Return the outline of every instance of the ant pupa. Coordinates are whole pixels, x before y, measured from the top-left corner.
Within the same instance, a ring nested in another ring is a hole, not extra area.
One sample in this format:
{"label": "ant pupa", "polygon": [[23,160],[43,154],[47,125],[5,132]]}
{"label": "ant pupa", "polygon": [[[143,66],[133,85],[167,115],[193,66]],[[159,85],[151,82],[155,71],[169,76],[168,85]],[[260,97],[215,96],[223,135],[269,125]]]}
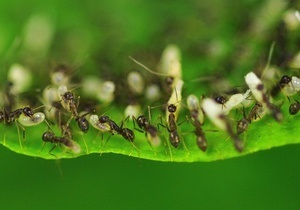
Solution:
{"label": "ant pupa", "polygon": [[228,119],[224,113],[219,107],[217,103],[212,99],[208,98],[206,98],[202,100],[201,106],[208,117],[219,129],[226,131],[234,142],[234,145],[237,151],[242,152],[242,151],[244,147],[242,140],[234,133],[232,128]]}
{"label": "ant pupa", "polygon": [[51,83],[56,86],[58,87],[63,85],[67,86],[68,85],[70,80],[71,70],[67,65],[63,64],[60,64],[56,66],[54,70],[51,74]]}
{"label": "ant pupa", "polygon": [[127,106],[124,111],[124,115],[127,116],[131,117],[135,117],[139,116],[141,110],[141,106],[138,104],[131,104]]}
{"label": "ant pupa", "polygon": [[152,102],[158,100],[161,96],[161,91],[158,85],[154,84],[150,84],[152,85],[147,86],[145,90],[145,96],[148,101]]}
{"label": "ant pupa", "polygon": [[116,85],[111,81],[103,81],[97,78],[90,76],[88,76],[84,78],[82,82],[82,86],[83,94],[90,97],[98,100],[102,102],[107,104],[111,103],[114,99],[115,97],[114,93],[116,88]]}
{"label": "ant pupa", "polygon": [[48,86],[43,91],[43,97],[42,101],[44,104],[45,105],[44,112],[48,119],[54,120],[56,117],[58,113],[60,107],[62,106],[60,102],[59,103],[60,99],[58,93],[58,91],[56,87]]}
{"label": "ant pupa", "polygon": [[187,99],[187,104],[188,108],[190,111],[190,115],[192,119],[194,125],[196,129],[195,132],[194,132],[197,138],[196,141],[197,144],[200,149],[205,152],[207,148],[207,141],[204,133],[202,129],[202,125],[204,120],[204,116],[202,111],[200,107],[200,104],[198,98],[194,95],[189,95]]}
{"label": "ant pupa", "polygon": [[45,121],[45,117],[44,113],[40,112],[34,113],[32,109],[29,107],[25,107],[13,111],[9,113],[9,122],[12,122],[16,120],[22,125],[27,127],[31,126],[35,126]]}
{"label": "ant pupa", "polygon": [[159,68],[158,68],[161,73],[169,76],[175,79],[175,80],[180,79],[182,78],[181,61],[181,54],[180,50],[177,45],[171,44],[164,49],[164,50],[162,54],[161,59],[159,64]]}
{"label": "ant pupa", "polygon": [[143,130],[147,138],[152,146],[159,146],[161,144],[161,140],[159,136],[158,135],[158,129],[152,125],[150,123],[147,118],[143,115],[142,115],[137,118],[133,117],[133,122],[136,122],[140,128],[141,129]]}
{"label": "ant pupa", "polygon": [[127,83],[129,88],[134,94],[138,94],[139,95],[143,93],[145,84],[144,80],[142,76],[139,72],[133,71],[127,75]]}
{"label": "ant pupa", "polygon": [[288,64],[290,68],[297,69],[299,69],[300,67],[300,52],[298,52],[292,59],[289,63],[290,64]]}
{"label": "ant pupa", "polygon": [[269,98],[265,91],[265,90],[264,86],[259,78],[252,72],[250,72],[245,76],[245,80],[248,86],[249,87],[254,98],[264,106],[268,111],[272,113],[272,115],[276,121],[281,122],[283,117],[281,110],[273,104],[271,103]]}
{"label": "ant pupa", "polygon": [[101,88],[98,92],[98,99],[104,103],[110,103],[114,100],[115,84],[111,81],[104,81],[101,86]]}
{"label": "ant pupa", "polygon": [[69,138],[68,136],[64,136],[60,137],[56,136],[53,132],[49,131],[45,131],[42,136],[42,140],[46,143],[48,142],[54,144],[55,144],[51,149],[49,152],[50,155],[53,150],[54,150],[57,145],[61,145],[62,144],[68,148],[72,150],[73,153],[78,154],[81,152],[81,148],[77,143],[70,139]]}
{"label": "ant pupa", "polygon": [[283,20],[287,28],[291,31],[292,31],[296,30],[300,28],[300,17],[299,12],[298,10],[290,9],[286,11],[283,16]]}
{"label": "ant pupa", "polygon": [[[235,108],[237,108],[242,105],[244,105],[245,102],[250,95],[250,90],[247,90],[244,94],[238,93],[231,96],[230,97],[228,100],[226,99],[222,96],[218,96],[213,99],[217,102],[217,103],[221,105],[220,107],[223,111],[225,115],[228,115],[231,110]],[[248,102],[247,105],[248,106],[249,106]]]}
{"label": "ant pupa", "polygon": [[29,89],[32,82],[32,76],[31,71],[21,65],[16,63],[11,66],[8,72],[8,82],[9,80],[12,84],[11,88],[10,90],[11,94],[17,95],[28,90]]}

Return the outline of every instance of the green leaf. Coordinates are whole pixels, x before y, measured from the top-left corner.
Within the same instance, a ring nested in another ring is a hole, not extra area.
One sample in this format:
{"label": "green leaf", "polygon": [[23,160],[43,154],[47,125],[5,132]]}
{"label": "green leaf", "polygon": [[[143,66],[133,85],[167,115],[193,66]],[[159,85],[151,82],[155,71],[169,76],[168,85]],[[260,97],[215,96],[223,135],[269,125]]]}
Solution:
{"label": "green leaf", "polygon": [[[87,74],[97,74],[100,65],[104,62],[104,69],[120,69],[119,75],[125,75],[130,68],[136,68],[127,57],[131,55],[138,55],[149,48],[150,52],[141,56],[147,58],[161,53],[163,46],[174,40],[183,50],[183,63],[185,86],[183,98],[192,93],[198,96],[210,94],[217,90],[211,90],[214,84],[208,85],[204,82],[191,82],[199,76],[224,76],[226,81],[235,86],[245,85],[243,76],[254,68],[263,69],[267,62],[267,52],[269,47],[274,40],[272,35],[280,23],[283,13],[287,7],[285,1],[277,0],[258,4],[252,9],[247,1],[229,6],[225,11],[220,3],[209,3],[198,6],[221,15],[216,17],[208,12],[203,20],[194,17],[199,13],[193,2],[188,4],[161,5],[157,6],[147,2],[137,10],[116,0],[116,7],[104,4],[102,10],[105,11],[109,8],[108,14],[103,14],[104,22],[111,25],[104,31],[90,23],[101,18],[94,14],[87,12],[90,5],[84,5],[86,10],[82,10],[76,7],[66,9],[67,5],[57,3],[58,10],[45,12],[51,17],[59,17],[61,21],[53,22],[52,27],[56,26],[55,31],[57,35],[48,57],[38,57],[36,61],[32,61],[31,57],[20,50],[8,47],[13,44],[14,35],[7,35],[4,40],[10,40],[10,44],[5,43],[0,50],[4,58],[3,62],[6,67],[19,60],[34,68],[41,68],[36,72],[41,76],[45,73],[39,70],[48,68],[47,63],[52,59],[73,61],[80,57],[84,70],[78,73],[82,78]],[[45,123],[38,126],[25,128],[25,139],[21,127],[16,124],[0,125],[0,143],[14,152],[30,156],[48,159],[73,158],[94,153],[101,155],[105,153],[113,153],[127,155],[134,157],[160,161],[189,162],[202,161],[207,162],[242,156],[255,152],[289,144],[299,143],[298,133],[300,130],[298,124],[299,116],[290,116],[288,112],[289,102],[284,102],[281,108],[284,115],[283,123],[278,123],[269,116],[265,116],[262,120],[252,123],[247,131],[239,137],[244,141],[245,147],[242,153],[236,151],[229,136],[223,131],[213,132],[216,128],[206,119],[203,127],[208,143],[208,150],[204,153],[197,147],[194,126],[189,122],[184,122],[178,127],[181,139],[180,147],[176,149],[170,144],[168,131],[164,127],[159,128],[162,145],[155,147],[151,147],[144,133],[135,130],[135,140],[133,144],[127,141],[117,134],[101,133],[91,127],[88,133],[84,134],[78,131],[76,122],[72,122],[73,138],[81,148],[81,153],[74,155],[72,151],[63,146],[58,145],[50,152],[54,145],[50,143],[44,144],[42,140],[42,133],[50,129]],[[124,107],[113,104],[113,109],[106,113],[118,124],[124,119],[123,112]],[[286,35],[286,53],[296,53],[295,44],[299,37],[294,33]],[[242,26],[245,22],[242,17],[247,17],[245,12],[256,10],[248,16],[253,17],[250,27],[239,31],[231,23]],[[158,20],[165,18],[165,13],[169,14],[169,18],[176,20],[173,32],[165,34],[165,28],[169,27],[170,22],[162,21],[157,25]],[[214,51],[200,55],[199,46],[208,52],[207,39],[216,44],[215,47],[220,47],[220,51]],[[241,112],[232,111],[230,117],[232,125],[236,126],[236,120],[241,119]],[[159,115],[163,115],[158,109],[153,109],[152,118],[152,124],[157,124]],[[19,35],[15,29],[24,24],[21,19],[13,24],[15,36]],[[271,64],[282,56],[278,51],[275,43],[275,54],[272,58]],[[186,119],[188,112],[184,106],[178,122]],[[44,87],[44,81],[34,81],[36,88]],[[133,129],[133,125],[129,119],[123,126]],[[50,126],[58,136],[61,131],[55,126]],[[74,21],[80,32],[73,33],[70,29],[74,29]],[[5,71],[1,71],[1,81],[5,82]],[[157,61],[158,57],[145,63],[155,66],[152,61]],[[161,41],[157,42],[156,34],[160,34]],[[87,54],[93,55],[85,60]],[[215,24],[208,22],[215,19]],[[114,27],[121,30],[115,32]],[[168,13],[170,5],[172,12]],[[212,82],[218,83],[219,79]],[[199,73],[199,69],[205,70]],[[272,16],[264,17],[268,14]],[[111,14],[120,14],[116,16]]]}

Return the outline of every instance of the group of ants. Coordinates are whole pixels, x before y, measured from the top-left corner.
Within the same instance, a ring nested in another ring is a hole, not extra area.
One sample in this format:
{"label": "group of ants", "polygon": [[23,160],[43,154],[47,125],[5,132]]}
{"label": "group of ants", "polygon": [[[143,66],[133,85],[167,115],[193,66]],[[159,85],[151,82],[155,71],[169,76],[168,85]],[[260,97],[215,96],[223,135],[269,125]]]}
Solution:
{"label": "group of ants", "polygon": [[[79,128],[83,133],[87,133],[90,127],[90,123],[86,116],[90,114],[90,111],[82,115],[79,114],[78,106],[78,102],[72,91],[67,91],[61,95],[61,102],[67,104],[71,118],[66,124],[60,124],[61,132],[61,136],[57,136],[51,129],[43,133],[42,140],[46,143],[50,143],[54,144],[48,153],[55,156],[52,152],[57,145],[62,146],[63,145],[70,149],[74,149],[74,142],[72,139],[72,133],[70,127],[71,119],[76,119],[75,120]],[[0,113],[0,123],[9,124],[16,122],[22,127],[18,122],[21,115],[29,118],[33,122],[35,121],[33,109],[28,106],[14,110],[12,110],[13,98],[7,90],[7,98],[9,99]],[[107,115],[99,116],[99,124],[108,126],[108,130],[112,135],[117,134],[121,136],[126,140],[132,143],[134,142],[135,136],[133,130],[128,128],[123,128],[124,121],[119,125]],[[166,108],[169,114],[167,124],[162,126],[166,128],[169,134],[169,141],[174,148],[178,148],[180,145],[180,136],[177,129],[178,125],[176,121],[175,113],[177,108],[175,104],[168,104]],[[195,128],[194,132],[197,137],[196,142],[199,148],[200,149],[205,152],[208,146],[204,132],[202,128],[202,124],[199,119],[199,112],[201,108],[195,109],[190,110],[190,118]],[[140,127],[135,129],[145,133],[147,138],[157,138],[160,133],[158,126],[152,125],[144,114],[136,118],[132,115],[133,122],[137,124]],[[237,133],[238,135],[244,132],[252,121],[260,118],[260,112],[262,105],[260,102],[256,101],[254,106],[253,106],[246,117],[245,112],[243,118],[237,122]],[[285,75],[284,74],[278,84],[278,88],[282,88],[291,83],[292,77]],[[295,103],[290,104],[289,112],[292,116],[298,113],[300,109],[300,104],[297,100]],[[216,103],[224,105],[227,101],[225,97],[221,95],[218,95],[213,98]],[[45,120],[45,121],[50,129],[50,124]],[[23,139],[25,134],[23,127]],[[167,80],[172,80],[172,78],[167,78]],[[125,120],[126,121],[128,119],[129,115]],[[13,84],[8,85],[12,86]],[[242,152],[238,149],[239,152]]]}

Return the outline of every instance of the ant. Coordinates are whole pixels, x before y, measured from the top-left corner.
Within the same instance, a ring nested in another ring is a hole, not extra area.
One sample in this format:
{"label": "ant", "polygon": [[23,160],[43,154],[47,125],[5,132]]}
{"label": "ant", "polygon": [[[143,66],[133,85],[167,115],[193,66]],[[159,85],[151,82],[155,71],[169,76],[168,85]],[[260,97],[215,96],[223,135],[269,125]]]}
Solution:
{"label": "ant", "polygon": [[249,113],[247,117],[245,114],[245,109],[244,111],[243,109],[244,113],[243,112],[244,117],[242,119],[237,122],[237,133],[238,135],[242,133],[247,130],[248,127],[252,122],[258,120],[256,119],[260,119],[266,114],[266,110],[263,107],[263,106],[260,102],[256,101],[255,104]]}
{"label": "ant", "polygon": [[84,117],[89,113],[84,114],[83,116],[79,116],[77,108],[78,106],[76,102],[75,103],[75,98],[73,93],[69,91],[67,91],[67,87],[65,86],[60,86],[58,90],[61,99],[61,103],[64,108],[68,111],[72,113],[72,117],[74,117],[78,124],[79,129],[85,133],[88,131],[89,127],[89,123],[87,119]]}
{"label": "ant", "polygon": [[204,111],[210,120],[220,129],[226,131],[234,142],[234,145],[236,149],[238,152],[242,152],[242,151],[244,147],[243,142],[239,137],[239,136],[234,133],[229,121],[229,120],[221,109],[219,109],[218,105],[214,100],[209,98],[204,98],[201,105]]}
{"label": "ant", "polygon": [[100,116],[99,118],[99,122],[103,124],[106,123],[110,126],[111,132],[112,134],[116,133],[123,136],[127,141],[133,142],[135,137],[133,131],[127,128],[123,128],[123,122],[121,126],[119,126],[112,120],[107,116]]}
{"label": "ant", "polygon": [[177,127],[175,113],[177,109],[177,108],[174,104],[170,104],[169,106],[168,104],[167,111],[169,112],[168,119],[168,124],[167,129],[169,133],[169,138],[171,143],[173,147],[178,148],[180,144],[180,137],[177,130]]}
{"label": "ant", "polygon": [[[203,119],[198,119],[202,117],[203,117],[203,114],[201,110],[200,109],[199,101],[197,97],[194,95],[190,95],[187,100],[188,109],[190,110],[190,116],[192,119],[193,120],[193,124],[195,127],[196,128],[194,132],[196,136],[197,137],[196,142],[199,148],[200,149],[204,152],[206,151],[207,147],[207,141],[204,133],[201,126],[202,125],[202,121],[201,123],[200,120],[203,121]],[[201,115],[202,113],[202,116]]]}
{"label": "ant", "polygon": [[258,101],[265,107],[269,110],[268,111],[272,113],[273,117],[277,122],[281,122],[283,117],[280,109],[270,102],[268,95],[266,94],[264,86],[260,79],[252,72],[250,72],[245,76],[245,80],[251,91],[254,98]]}
{"label": "ant", "polygon": [[42,135],[42,139],[44,142],[45,143],[49,142],[55,144],[51,149],[49,152],[49,154],[56,156],[55,155],[50,153],[56,148],[57,144],[59,145],[63,144],[64,145],[68,148],[72,150],[73,152],[77,154],[81,152],[81,149],[79,145],[78,145],[68,137],[65,134],[61,137],[55,136],[55,134],[53,132],[47,131]]}
{"label": "ant", "polygon": [[146,136],[149,140],[151,145],[157,146],[160,145],[161,141],[158,135],[158,131],[157,128],[150,124],[150,123],[147,118],[143,115],[142,115],[137,118],[136,120],[134,116],[133,117],[133,122],[135,122],[136,121],[138,125],[144,132]]}

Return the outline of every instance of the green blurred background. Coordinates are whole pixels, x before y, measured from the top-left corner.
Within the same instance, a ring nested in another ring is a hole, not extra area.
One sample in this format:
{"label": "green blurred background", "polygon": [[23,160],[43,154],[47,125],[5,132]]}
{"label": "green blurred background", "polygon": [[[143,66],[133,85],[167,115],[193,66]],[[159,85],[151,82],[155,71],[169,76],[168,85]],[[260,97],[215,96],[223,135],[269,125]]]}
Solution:
{"label": "green blurred background", "polygon": [[[12,153],[2,146],[0,148],[1,186],[0,209],[159,209],[299,209],[300,201],[300,170],[298,165],[300,150],[300,145],[291,145],[238,158],[209,163],[165,163],[149,161],[112,154],[94,155],[56,162],[33,158]],[[2,68],[16,61],[30,63],[22,50],[22,45],[16,49],[11,49],[13,41],[24,33],[24,26],[30,17],[35,14],[47,16],[52,22],[55,31],[52,44],[45,55],[31,58],[37,62],[61,61],[74,62],[84,60],[86,68],[84,72],[95,71],[94,69],[105,66],[109,68],[122,70],[129,63],[127,55],[137,55],[147,64],[154,66],[153,61],[159,57],[162,50],[168,43],[177,43],[183,51],[183,66],[191,72],[184,75],[186,80],[194,77],[197,71],[197,77],[214,70],[222,70],[238,66],[248,72],[256,59],[250,60],[246,63],[235,62],[234,55],[241,45],[253,41],[252,59],[267,53],[274,34],[271,27],[259,33],[261,37],[249,36],[249,32],[241,33],[259,13],[259,8],[269,2],[276,9],[276,4],[286,1],[223,1],[219,0],[203,1],[147,1],[137,0],[123,1],[119,0],[101,1],[44,1],[28,0],[26,2],[5,0],[0,3],[0,54],[2,58]],[[223,46],[221,51],[210,54],[206,52],[213,39]],[[7,69],[1,68],[2,81]],[[244,71],[237,72],[237,78],[242,78]],[[267,36],[263,33],[269,33],[273,35]]]}

